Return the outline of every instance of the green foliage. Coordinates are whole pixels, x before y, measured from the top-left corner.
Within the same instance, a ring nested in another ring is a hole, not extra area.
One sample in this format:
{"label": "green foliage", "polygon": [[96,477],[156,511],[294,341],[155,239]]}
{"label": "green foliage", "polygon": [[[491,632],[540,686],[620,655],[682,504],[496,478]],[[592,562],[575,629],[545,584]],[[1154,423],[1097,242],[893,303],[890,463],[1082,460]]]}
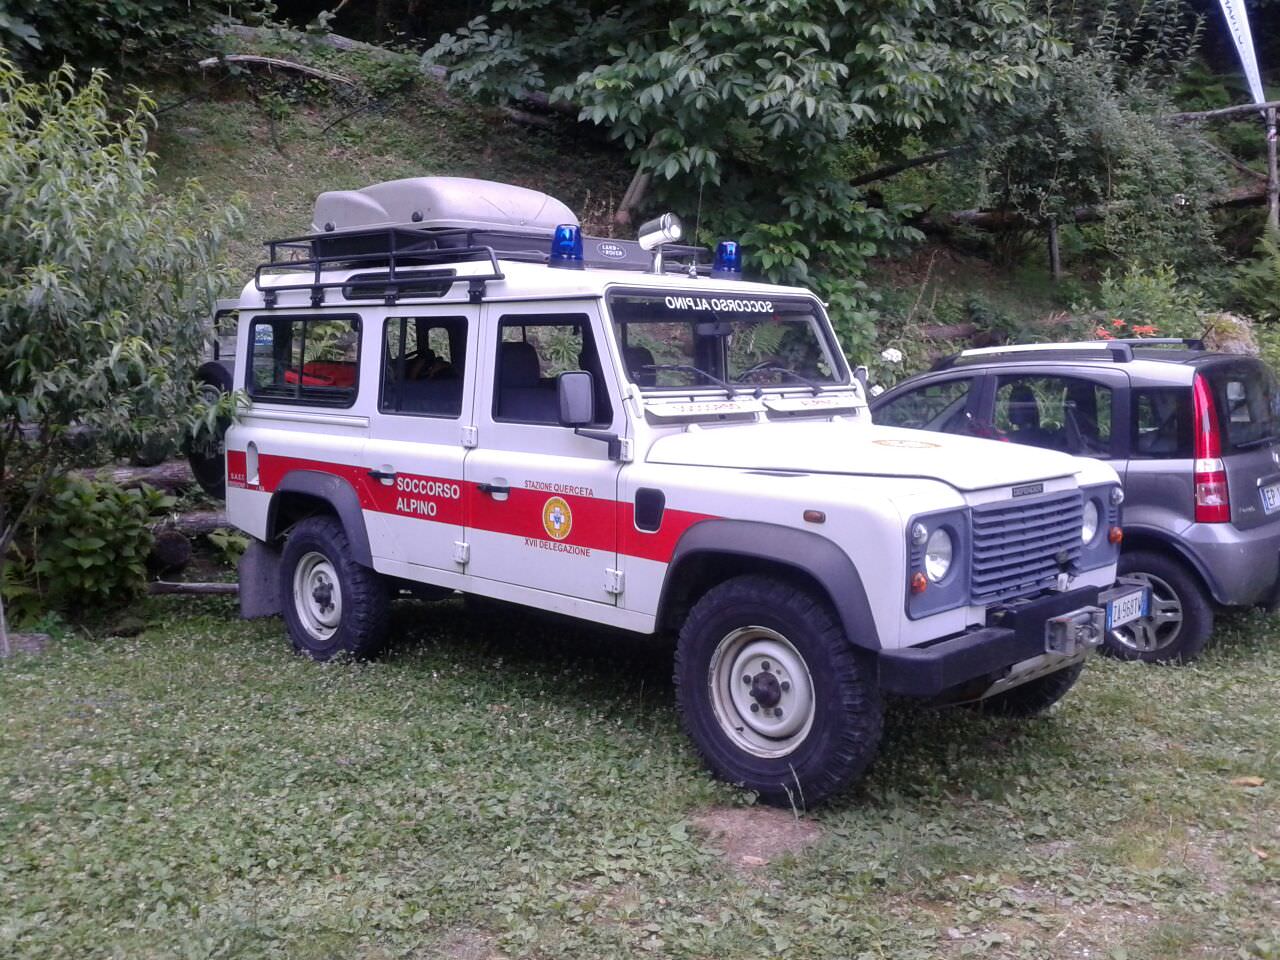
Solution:
{"label": "green foliage", "polygon": [[41,515],[33,542],[35,562],[31,567],[39,592],[54,609],[77,611],[123,604],[141,594],[146,582],[146,560],[152,541],[151,518],[172,506],[173,499],[148,487],[125,490],[109,482],[96,482],[73,476],[60,480]]}
{"label": "green foliage", "polygon": [[772,281],[808,283],[829,301],[846,349],[857,353],[869,345],[873,336],[871,303],[857,280],[871,257],[893,252],[920,235],[902,222],[912,208],[873,205],[851,182],[861,158],[897,153],[908,143],[964,136],[984,108],[1013,101],[1035,82],[1039,63],[1055,48],[1043,25],[1020,0],[905,0],[893,4],[839,0],[696,0],[691,4],[552,3],[547,0],[496,0],[485,13],[443,39],[425,55],[430,62],[449,65],[451,85],[498,101],[541,89],[578,107],[581,119],[600,125],[627,149],[635,166],[654,175],[653,201],[701,218],[703,240],[733,235],[743,243],[748,267]]}
{"label": "green foliage", "polygon": [[239,532],[228,530],[215,530],[207,535],[207,540],[217,550],[224,562],[233,567],[237,564],[249,544],[249,538]]}
{"label": "green foliage", "polygon": [[192,184],[163,197],[158,191],[147,145],[152,103],[138,94],[123,108],[109,93],[106,76],[95,71],[80,87],[71,68],[63,68],[43,83],[28,83],[12,64],[0,59],[0,236],[0,420],[0,561],[24,512],[31,511],[51,482],[76,457],[75,435],[89,434],[112,450],[128,451],[145,438],[173,431],[195,403],[193,374],[220,279],[219,259],[226,232],[239,221],[235,208],[215,209]]}
{"label": "green foliage", "polygon": [[1093,234],[1098,252],[1124,263],[1170,263],[1184,271],[1202,268],[1217,255],[1209,205],[1225,179],[1222,168],[1193,126],[1170,124],[1163,118],[1177,109],[1166,93],[1198,40],[1198,25],[1175,0],[1157,0],[1131,12],[1124,3],[1108,2],[1083,8],[1092,14],[1067,21],[1061,28],[1072,40],[1071,51],[1043,65],[1041,84],[989,115],[989,122],[967,162],[982,186],[978,205],[1013,212],[1035,224],[1098,217],[1102,228]]}
{"label": "green foliage", "polygon": [[209,27],[230,17],[246,15],[256,6],[251,2],[220,0],[7,0],[6,9],[0,12],[0,48],[9,47],[24,62],[39,69],[54,68],[66,61],[83,66],[117,66],[127,72],[140,68],[143,58],[173,54],[198,43],[209,44]]}
{"label": "green foliage", "polygon": [[1236,267],[1232,281],[1232,298],[1236,307],[1259,321],[1280,322],[1280,237],[1266,232],[1259,241],[1255,252],[1256,258],[1242,263]]}
{"label": "green foliage", "polygon": [[1091,335],[1123,337],[1142,336],[1183,337],[1199,337],[1204,329],[1203,314],[1207,306],[1201,292],[1196,288],[1181,282],[1176,271],[1165,264],[1147,269],[1134,265],[1121,273],[1105,272],[1094,301],[1076,309],[1094,311],[1100,315],[1097,331],[1090,331]]}

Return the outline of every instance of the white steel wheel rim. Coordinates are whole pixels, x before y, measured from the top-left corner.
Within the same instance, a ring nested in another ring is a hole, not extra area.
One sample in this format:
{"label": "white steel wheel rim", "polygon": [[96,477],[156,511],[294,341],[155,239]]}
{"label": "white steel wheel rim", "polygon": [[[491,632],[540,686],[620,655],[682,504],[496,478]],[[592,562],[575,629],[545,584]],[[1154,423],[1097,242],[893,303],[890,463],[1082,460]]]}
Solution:
{"label": "white steel wheel rim", "polygon": [[815,699],[812,679],[805,660],[791,643],[780,633],[762,626],[746,626],[730,632],[719,642],[710,662],[708,673],[713,711],[720,729],[735,746],[757,757],[774,758],[789,755],[803,742],[812,727],[815,711]]}
{"label": "white steel wheel rim", "polygon": [[293,578],[293,592],[294,606],[305,629],[316,639],[322,641],[329,640],[336,633],[341,621],[342,611],[342,598],[336,570],[328,558],[319,552],[311,551],[299,559]]}

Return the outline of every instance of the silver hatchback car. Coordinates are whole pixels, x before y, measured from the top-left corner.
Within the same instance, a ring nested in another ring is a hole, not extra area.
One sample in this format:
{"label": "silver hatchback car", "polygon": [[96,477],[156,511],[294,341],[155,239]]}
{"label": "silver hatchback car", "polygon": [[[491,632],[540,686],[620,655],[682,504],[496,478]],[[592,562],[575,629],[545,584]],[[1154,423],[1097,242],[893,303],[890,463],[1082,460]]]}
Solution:
{"label": "silver hatchback car", "polygon": [[1039,446],[1109,461],[1123,480],[1126,493],[1120,573],[1145,580],[1153,590],[1149,615],[1110,634],[1103,649],[1119,657],[1153,662],[1195,660],[1212,635],[1215,608],[1280,605],[1280,392],[1270,368],[1255,358],[1209,352],[1196,340],[1114,340],[1056,344],[1022,345],[969,350],[937,362],[931,371],[909,378],[872,400],[873,419],[881,424],[965,434]]}

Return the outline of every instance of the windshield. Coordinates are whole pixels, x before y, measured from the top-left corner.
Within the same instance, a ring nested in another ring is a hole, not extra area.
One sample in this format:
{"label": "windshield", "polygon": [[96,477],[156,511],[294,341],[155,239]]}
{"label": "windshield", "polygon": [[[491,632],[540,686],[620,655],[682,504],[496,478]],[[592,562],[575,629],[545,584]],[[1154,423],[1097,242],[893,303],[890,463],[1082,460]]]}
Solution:
{"label": "windshield", "polygon": [[760,386],[785,386],[815,389],[848,382],[846,368],[827,333],[826,320],[816,302],[798,297],[727,296],[722,293],[679,293],[639,291],[614,291],[607,297],[614,328],[629,379],[643,390],[663,390],[716,387],[747,390]]}

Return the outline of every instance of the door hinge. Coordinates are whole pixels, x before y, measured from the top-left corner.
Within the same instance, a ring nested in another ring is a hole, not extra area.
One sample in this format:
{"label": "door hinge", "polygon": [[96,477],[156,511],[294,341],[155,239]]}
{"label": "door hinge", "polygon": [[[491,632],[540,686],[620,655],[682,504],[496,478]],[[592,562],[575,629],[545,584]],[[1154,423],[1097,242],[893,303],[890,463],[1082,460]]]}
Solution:
{"label": "door hinge", "polygon": [[617,569],[610,568],[606,568],[604,589],[606,593],[613,595],[621,595],[624,591],[624,586],[625,580],[623,572]]}
{"label": "door hinge", "polygon": [[628,463],[632,461],[634,456],[633,440],[629,438],[621,438],[619,441],[619,451],[618,462]]}
{"label": "door hinge", "polygon": [[478,428],[473,425],[461,427],[461,445],[465,448],[473,448],[478,446]]}
{"label": "door hinge", "polygon": [[453,561],[456,563],[464,566],[469,563],[469,543],[462,541],[454,541]]}

